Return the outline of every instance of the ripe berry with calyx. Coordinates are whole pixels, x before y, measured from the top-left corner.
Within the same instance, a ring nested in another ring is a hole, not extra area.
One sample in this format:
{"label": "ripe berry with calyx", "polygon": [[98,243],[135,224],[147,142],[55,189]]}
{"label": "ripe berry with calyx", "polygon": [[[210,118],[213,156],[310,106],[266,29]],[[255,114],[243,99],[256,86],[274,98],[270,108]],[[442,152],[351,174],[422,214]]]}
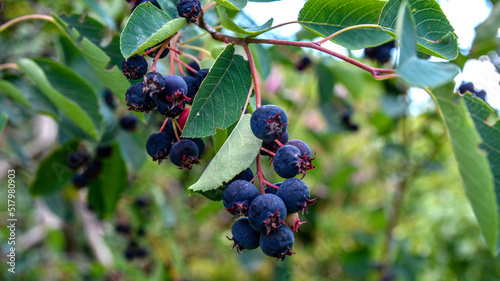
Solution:
{"label": "ripe berry with calyx", "polygon": [[277,230],[281,224],[285,224],[284,219],[286,218],[287,212],[286,206],[281,198],[273,194],[263,194],[256,197],[251,203],[249,208],[248,215],[249,221],[252,227],[257,231],[262,232],[268,234]]}
{"label": "ripe berry with calyx", "polygon": [[140,55],[136,54],[127,59],[123,59],[122,64],[122,71],[125,77],[130,80],[134,80],[142,78],[147,72],[148,68],[148,64],[145,58]]}
{"label": "ripe berry with calyx", "polygon": [[275,105],[265,105],[260,107],[252,114],[250,122],[251,126],[251,130],[256,137],[265,141],[271,141],[279,138],[286,132],[288,120],[287,116],[283,109]]}
{"label": "ripe berry with calyx", "polygon": [[179,116],[183,110],[180,106],[175,106],[169,102],[165,103],[159,101],[157,104],[157,108],[156,108],[158,112],[166,117],[174,118],[175,117]]}
{"label": "ripe berry with calyx", "polygon": [[295,139],[294,139],[285,143],[285,145],[292,145],[298,148],[300,152],[300,155],[304,155],[305,154],[309,156],[310,158],[312,155],[312,153],[310,148],[306,143],[301,140]]}
{"label": "ripe berry with calyx", "polygon": [[149,112],[157,107],[156,102],[146,93],[144,93],[144,83],[136,83],[128,88],[126,92],[126,102],[129,107],[128,111],[133,111],[149,113]]}
{"label": "ripe berry with calyx", "polygon": [[158,164],[161,164],[162,160],[167,158],[172,146],[171,141],[167,134],[159,132],[157,133],[153,133],[148,139],[146,144],[146,148],[147,152],[153,159],[153,161],[158,161]]}
{"label": "ripe berry with calyx", "polygon": [[163,94],[162,93],[165,87],[166,82],[161,74],[155,71],[151,71],[153,72],[148,72],[144,78],[144,85],[143,92],[153,98],[155,98],[162,102],[164,101],[162,98]]}
{"label": "ripe berry with calyx", "polygon": [[186,83],[182,77],[175,75],[167,75],[163,77],[165,84],[162,94],[157,98],[162,102],[172,104],[173,107],[177,106],[183,109],[186,102],[190,100],[190,98],[186,97],[187,91],[188,93],[188,88]]}
{"label": "ripe berry with calyx", "polygon": [[198,157],[199,153],[198,146],[192,141],[188,139],[182,139],[175,143],[172,147],[170,154],[170,158],[173,164],[181,168],[187,168],[188,170],[192,169],[193,164],[199,164]]}
{"label": "ripe berry with calyx", "polygon": [[[266,149],[272,152],[276,152],[280,147],[280,145],[274,140],[270,140],[272,141],[263,141],[262,144],[262,148]],[[277,139],[281,144],[285,144],[287,141],[288,143],[289,135],[287,130],[286,132],[282,134],[282,136]],[[261,155],[268,156],[273,156],[267,152],[263,150],[261,150],[260,153]]]}
{"label": "ripe berry with calyx", "polygon": [[295,253],[291,250],[294,243],[294,238],[292,230],[288,226],[284,225],[280,225],[279,229],[276,231],[267,235],[261,235],[260,238],[259,245],[264,254],[276,258],[283,261],[287,255],[290,256]]}
{"label": "ripe berry with calyx", "polygon": [[316,199],[310,199],[310,192],[308,187],[306,183],[300,179],[296,178],[291,178],[284,181],[281,185],[276,194],[276,195],[282,199],[286,206],[289,214],[298,212],[299,210],[303,213],[308,211],[308,206],[316,202]]}
{"label": "ripe berry with calyx", "polygon": [[256,231],[251,227],[249,223],[248,218],[241,218],[233,224],[231,228],[231,232],[233,236],[232,238],[226,237],[230,240],[234,241],[232,248],[236,248],[238,253],[244,252],[245,249],[255,249],[259,247],[259,241],[261,233]]}
{"label": "ripe berry with calyx", "polygon": [[191,22],[195,22],[200,15],[201,13],[201,4],[199,0],[179,0],[177,4],[177,7],[178,15],[187,19],[188,23]]}
{"label": "ripe berry with calyx", "polygon": [[237,218],[241,216],[248,216],[249,207],[251,203],[259,194],[257,187],[248,181],[242,180],[235,180],[226,187],[223,192],[223,204],[226,210]]}
{"label": "ripe berry with calyx", "polygon": [[300,151],[296,146],[290,145],[285,145],[276,152],[273,163],[273,167],[275,171],[280,177],[287,178],[292,178],[301,173],[305,176],[307,171],[316,167],[311,163],[315,158],[310,156],[305,153],[302,155]]}

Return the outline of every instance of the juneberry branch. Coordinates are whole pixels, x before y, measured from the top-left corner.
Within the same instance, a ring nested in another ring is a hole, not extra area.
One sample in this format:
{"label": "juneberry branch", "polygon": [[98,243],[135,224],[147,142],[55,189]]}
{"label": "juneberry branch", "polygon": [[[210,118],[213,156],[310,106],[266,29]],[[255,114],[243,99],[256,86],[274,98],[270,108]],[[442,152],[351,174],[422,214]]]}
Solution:
{"label": "juneberry branch", "polygon": [[320,45],[326,42],[332,38],[346,31],[347,31],[358,28],[367,27],[375,27],[380,28],[380,26],[373,24],[360,24],[362,25],[358,25],[347,27],[336,32],[322,39],[312,43],[319,45]]}
{"label": "juneberry branch", "polygon": [[253,57],[253,56],[249,47],[248,44],[244,43],[243,46],[247,55],[248,60],[251,73],[255,91],[256,101],[256,108],[259,108],[261,105],[261,96],[260,91],[259,78]]}

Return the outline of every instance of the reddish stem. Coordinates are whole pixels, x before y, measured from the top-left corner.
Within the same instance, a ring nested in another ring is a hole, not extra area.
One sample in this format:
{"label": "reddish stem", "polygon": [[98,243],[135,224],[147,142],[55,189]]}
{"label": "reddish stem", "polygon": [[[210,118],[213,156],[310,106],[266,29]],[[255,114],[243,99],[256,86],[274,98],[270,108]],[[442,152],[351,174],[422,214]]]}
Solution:
{"label": "reddish stem", "polygon": [[279,187],[271,183],[266,180],[265,179],[264,183],[269,186],[271,186],[277,189],[279,189]]}
{"label": "reddish stem", "polygon": [[164,128],[166,125],[169,119],[169,117],[167,117],[164,121],[160,129],[160,133],[161,132],[165,129]]}
{"label": "reddish stem", "polygon": [[258,153],[256,161],[257,167],[257,171],[256,175],[259,179],[259,183],[260,189],[261,194],[265,194],[264,181],[264,177],[262,169],[261,160],[261,155],[259,154]]}
{"label": "reddish stem", "polygon": [[184,71],[182,67],[181,61],[180,60],[176,54],[175,57],[176,62],[177,60],[179,70],[182,76],[185,76]]}
{"label": "reddish stem", "polygon": [[191,67],[187,64],[181,60],[177,57],[174,58],[178,61],[177,62],[181,64],[189,70],[193,72],[193,73],[197,73],[197,69],[196,71],[195,69]]}
{"label": "reddish stem", "polygon": [[244,43],[242,45],[244,48],[247,55],[248,60],[254,86],[256,99],[256,108],[259,108],[261,105],[261,96],[260,91],[259,78],[253,57],[253,56],[249,47],[248,44]]}
{"label": "reddish stem", "polygon": [[160,49],[156,55],[153,61],[153,63],[150,71],[156,71],[156,66],[159,59],[162,53],[168,45],[172,37],[166,39],[162,45]]}
{"label": "reddish stem", "polygon": [[274,156],[275,156],[275,153],[265,148],[261,147],[260,149],[265,152],[266,152],[271,155]]}
{"label": "reddish stem", "polygon": [[283,144],[277,139],[273,140],[281,147],[283,147]]}

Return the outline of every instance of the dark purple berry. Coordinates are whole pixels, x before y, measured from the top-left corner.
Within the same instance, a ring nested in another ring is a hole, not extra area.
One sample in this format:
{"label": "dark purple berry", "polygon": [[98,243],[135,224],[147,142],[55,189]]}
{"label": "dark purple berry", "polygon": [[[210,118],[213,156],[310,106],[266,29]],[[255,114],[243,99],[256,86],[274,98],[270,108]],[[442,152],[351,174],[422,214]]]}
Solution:
{"label": "dark purple berry", "polygon": [[93,179],[97,177],[101,171],[102,169],[102,162],[96,159],[88,166],[84,172],[84,173],[89,179]]}
{"label": "dark purple berry", "polygon": [[234,241],[232,248],[236,248],[238,253],[244,252],[245,249],[256,249],[259,245],[259,241],[261,233],[256,231],[251,227],[249,223],[248,218],[241,218],[232,225],[231,230],[233,237],[227,239]]}
{"label": "dark purple berry", "polygon": [[278,230],[279,226],[285,223],[284,220],[287,215],[287,210],[283,200],[279,197],[273,194],[264,194],[256,197],[250,204],[248,215],[249,221],[251,225],[256,231],[263,232],[267,234]]}
{"label": "dark purple berry", "polygon": [[260,107],[252,114],[251,119],[251,129],[253,133],[256,137],[265,141],[271,141],[279,138],[286,132],[288,120],[287,116],[283,109],[275,105],[265,105]]}
{"label": "dark purple berry", "polygon": [[280,225],[279,229],[276,231],[267,235],[261,235],[260,238],[259,245],[264,254],[276,258],[283,261],[287,255],[290,256],[296,253],[292,252],[292,247],[294,243],[294,236],[292,230],[288,226],[284,225]]}
{"label": "dark purple berry", "polygon": [[180,137],[181,133],[177,130],[177,136],[174,130],[174,125],[172,121],[172,119],[169,119],[161,132],[167,134],[171,140],[171,141],[176,142],[178,137]]}
{"label": "dark purple berry", "polygon": [[389,61],[391,57],[391,51],[395,46],[395,41],[391,41],[386,43],[379,46],[374,47],[366,48],[364,52],[365,57],[372,60],[375,60],[383,64]]}
{"label": "dark purple berry", "polygon": [[162,93],[165,87],[165,81],[162,75],[156,71],[152,71],[152,72],[147,73],[145,77],[144,78],[144,84],[143,93],[162,102],[165,100],[163,98],[162,100],[163,94]]}
{"label": "dark purple berry", "polygon": [[[277,191],[278,191],[280,186],[281,186],[282,182],[278,182],[273,184],[275,186],[269,186],[265,188],[265,193],[273,194],[276,195]],[[279,188],[276,188],[277,187]]]}
{"label": "dark purple berry", "polygon": [[[162,42],[158,44],[145,50],[145,54],[146,52],[148,56],[152,58],[155,58],[159,51],[160,51],[161,47],[163,44],[163,42]],[[165,57],[169,54],[170,49],[169,48],[165,48],[159,57],[161,59]],[[152,49],[154,49],[153,51],[149,51]],[[170,43],[168,45],[170,48]]]}
{"label": "dark purple berry", "polygon": [[148,198],[142,197],[137,197],[135,200],[135,205],[142,208],[148,206],[150,204],[150,200]]}
{"label": "dark purple berry", "polygon": [[82,188],[89,185],[90,179],[84,174],[77,174],[73,176],[72,180],[72,184],[77,188]]}
{"label": "dark purple berry", "polygon": [[99,145],[96,150],[96,155],[99,157],[106,158],[111,156],[112,152],[112,146],[108,145]]}
{"label": "dark purple berry", "polygon": [[158,102],[157,104],[157,108],[156,108],[159,113],[166,117],[173,118],[177,117],[178,116],[182,113],[183,109],[179,106],[174,106],[173,104],[169,103]]}
{"label": "dark purple berry", "polygon": [[304,211],[308,211],[308,206],[316,202],[316,199],[310,199],[310,192],[308,187],[306,183],[300,179],[296,178],[291,178],[284,181],[281,185],[276,194],[276,195],[282,199],[286,206],[289,214],[294,213],[300,211],[304,214]]}
{"label": "dark purple berry", "polygon": [[81,149],[77,151],[69,154],[66,159],[66,163],[68,167],[72,169],[76,169],[86,164],[89,160],[90,156],[88,152],[82,149]]}
{"label": "dark purple berry", "polygon": [[135,131],[137,128],[137,124],[139,121],[138,117],[134,115],[125,115],[127,116],[122,116],[119,121],[121,128],[122,128],[127,131]]}
{"label": "dark purple berry", "polygon": [[280,177],[287,178],[292,178],[301,173],[305,176],[307,170],[313,169],[316,167],[311,163],[315,158],[310,156],[306,154],[301,155],[300,150],[296,147],[292,145],[285,145],[276,152],[273,163],[273,167],[275,171]]}
{"label": "dark purple berry", "polygon": [[102,95],[107,106],[112,109],[115,109],[116,107],[115,99],[113,93],[108,89],[106,89]]}
{"label": "dark purple berry", "polygon": [[189,98],[191,99],[186,101],[188,104],[192,104],[195,97],[198,91],[198,87],[196,82],[196,78],[191,76],[184,76],[183,78],[186,83],[187,87],[187,90],[186,97]]}
{"label": "dark purple berry", "polygon": [[115,227],[116,232],[127,235],[131,233],[132,227],[130,224],[131,223],[123,222],[119,222]]}
{"label": "dark purple berry", "polygon": [[[280,145],[274,140],[270,140],[272,141],[263,141],[262,143],[262,147],[272,152],[276,152],[280,147]],[[287,130],[286,132],[282,134],[282,136],[277,139],[281,144],[285,144],[287,141],[288,143],[289,135]],[[270,154],[265,151],[261,150],[260,153],[262,155],[267,156],[271,156]]]}
{"label": "dark purple berry", "polygon": [[187,65],[190,67],[196,71],[196,72],[194,72],[189,69],[187,69],[187,72],[189,76],[195,77],[197,72],[201,69],[200,68],[200,66],[196,61],[192,61]]}
{"label": "dark purple berry", "polygon": [[464,94],[468,91],[472,93],[476,92],[475,91],[475,88],[472,82],[462,82],[458,89],[460,94]]}
{"label": "dark purple berry", "polygon": [[249,168],[247,168],[247,169],[243,171],[234,177],[231,181],[240,180],[244,180],[249,182],[253,179],[254,175],[251,169]]}
{"label": "dark purple berry", "polygon": [[210,69],[206,68],[202,69],[200,69],[196,74],[196,84],[197,88],[199,88],[204,80],[208,74]]}
{"label": "dark purple berry", "polygon": [[306,143],[301,140],[295,139],[294,139],[284,143],[287,145],[292,145],[298,148],[300,152],[300,155],[304,155],[305,154],[309,156],[310,158],[312,155],[312,153],[310,148]]}
{"label": "dark purple berry", "polygon": [[308,56],[303,56],[296,64],[296,68],[298,71],[302,71],[304,70],[311,65],[312,61]]}
{"label": "dark purple berry", "polygon": [[157,0],[127,0],[127,2],[132,3],[133,7],[132,11],[139,5],[143,3],[149,2],[159,9],[161,9],[161,8],[158,3]]}
{"label": "dark purple berry", "polygon": [[134,80],[142,78],[147,72],[148,68],[148,64],[145,58],[140,55],[136,54],[127,59],[123,59],[122,64],[122,71],[126,78],[130,80]]}
{"label": "dark purple berry", "polygon": [[183,109],[186,101],[190,100],[186,95],[188,91],[188,88],[186,83],[182,77],[175,75],[167,75],[163,77],[165,83],[165,87],[162,93],[158,98],[161,102],[172,104],[173,106],[177,106]]}
{"label": "dark purple berry", "polygon": [[477,92],[474,95],[474,96],[479,98],[483,100],[483,101],[487,101],[485,100],[486,96],[486,92],[483,90],[481,90]]}
{"label": "dark purple berry", "polygon": [[146,113],[156,108],[156,103],[149,95],[144,93],[143,88],[144,90],[144,83],[136,83],[127,89],[126,94],[126,98],[127,106],[129,106],[129,111],[145,112]]}
{"label": "dark purple berry", "polygon": [[170,154],[170,158],[173,164],[181,168],[187,168],[188,170],[192,169],[193,164],[199,164],[198,157],[199,152],[198,147],[193,141],[186,139],[182,139],[175,143],[172,147]]}
{"label": "dark purple berry", "polygon": [[341,115],[341,122],[344,127],[348,130],[351,131],[356,131],[359,129],[358,125],[353,123],[351,118],[351,114],[349,113],[345,113]]}
{"label": "dark purple berry", "polygon": [[171,141],[167,134],[159,132],[160,133],[153,133],[148,139],[146,144],[146,148],[147,152],[153,159],[153,161],[158,161],[159,165],[162,161],[162,160],[167,158],[172,147]]}
{"label": "dark purple berry", "polygon": [[248,181],[242,180],[235,180],[226,187],[223,192],[223,204],[226,210],[237,218],[241,216],[247,216],[250,204],[259,194],[257,187]]}
{"label": "dark purple berry", "polygon": [[192,141],[197,145],[198,149],[198,159],[201,159],[205,149],[205,145],[202,139],[200,138],[187,138],[187,139]]}
{"label": "dark purple berry", "polygon": [[200,15],[201,13],[201,4],[199,0],[179,0],[177,4],[177,7],[178,15],[187,19],[188,23],[191,22],[195,22]]}

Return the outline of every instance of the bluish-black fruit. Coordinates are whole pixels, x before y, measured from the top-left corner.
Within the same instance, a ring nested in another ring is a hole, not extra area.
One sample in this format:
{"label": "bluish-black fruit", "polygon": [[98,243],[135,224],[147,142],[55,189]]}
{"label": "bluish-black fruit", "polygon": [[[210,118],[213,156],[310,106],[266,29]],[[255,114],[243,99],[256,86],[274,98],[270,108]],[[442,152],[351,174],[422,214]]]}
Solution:
{"label": "bluish-black fruit", "polygon": [[210,69],[206,68],[202,69],[200,69],[196,74],[196,84],[198,88],[199,88],[204,80],[208,74]]}
{"label": "bluish-black fruit", "polygon": [[188,66],[195,70],[196,72],[194,72],[189,69],[187,69],[187,72],[189,76],[195,77],[197,72],[201,69],[200,68],[200,65],[195,61],[190,61],[192,62],[188,63]]}
{"label": "bluish-black fruit", "polygon": [[359,127],[358,125],[353,123],[351,118],[351,114],[347,112],[341,115],[341,122],[342,124],[347,130],[352,131],[356,131],[360,128]]}
{"label": "bluish-black fruit", "polygon": [[115,227],[116,232],[127,235],[131,233],[132,227],[130,223],[126,222],[119,222]]}
{"label": "bluish-black fruit", "polygon": [[300,179],[296,178],[291,178],[284,181],[281,185],[276,194],[276,195],[282,199],[285,204],[287,208],[288,214],[295,213],[299,211],[303,213],[308,210],[308,206],[316,202],[316,199],[310,199],[310,192],[308,187],[306,183]]}
{"label": "bluish-black fruit", "polygon": [[142,83],[137,83],[129,87],[126,92],[126,102],[129,107],[129,111],[145,112],[146,113],[156,108],[156,103],[149,95],[144,93],[144,83],[140,82]]}
{"label": "bluish-black fruit", "polygon": [[[269,186],[265,188],[265,193],[274,194],[276,195],[277,191],[278,191],[280,186],[281,186],[282,182],[278,182],[273,184],[274,186]],[[277,186],[279,188],[276,188]],[[276,187],[274,187],[275,185]],[[287,211],[288,213],[288,210]]]}
{"label": "bluish-black fruit", "polygon": [[182,77],[175,75],[167,75],[163,77],[165,82],[165,87],[162,93],[158,98],[161,102],[172,104],[173,106],[177,106],[181,108],[181,110],[184,109],[185,102],[189,100],[189,99],[186,95],[188,91],[188,88],[186,83]]}
{"label": "bluish-black fruit", "polygon": [[236,248],[238,253],[244,252],[245,249],[256,249],[259,245],[259,241],[261,233],[256,231],[251,227],[249,223],[248,218],[241,218],[232,225],[231,230],[233,237],[227,239],[234,241],[232,248]]}
{"label": "bluish-black fruit", "polygon": [[235,180],[226,187],[223,192],[223,204],[226,210],[231,214],[235,215],[235,218],[248,215],[249,207],[251,203],[259,194],[257,187],[251,183],[247,181],[243,180]]}
{"label": "bluish-black fruit", "polygon": [[112,109],[115,109],[116,107],[115,99],[113,93],[108,89],[106,89],[103,93],[102,95],[107,106]]}
{"label": "bluish-black fruit", "polygon": [[293,139],[284,144],[288,145],[292,145],[298,148],[300,152],[300,155],[304,155],[305,154],[309,156],[310,158],[312,155],[312,153],[310,148],[306,143],[301,140],[296,139]]}
{"label": "bluish-black fruit", "polygon": [[176,142],[178,137],[180,137],[181,133],[181,132],[177,130],[177,136],[174,130],[174,125],[171,118],[169,118],[169,119],[162,130],[160,131],[167,134],[171,140],[171,141]]}
{"label": "bluish-black fruit", "polygon": [[86,186],[90,183],[90,179],[84,174],[79,174],[81,173],[74,175],[72,179],[72,184],[77,188],[82,188]]}
{"label": "bluish-black fruit", "polygon": [[300,150],[296,147],[292,145],[285,145],[276,151],[273,163],[273,167],[275,171],[280,177],[287,178],[292,178],[301,173],[305,176],[307,171],[316,167],[311,163],[315,158],[310,156],[306,154],[301,155]]}
{"label": "bluish-black fruit", "polygon": [[280,225],[284,224],[284,220],[287,215],[287,210],[285,205],[281,198],[273,194],[264,194],[256,197],[250,204],[248,215],[249,220],[250,224],[256,231],[263,232],[268,234],[277,230]]}
{"label": "bluish-black fruit", "polygon": [[166,117],[174,118],[180,115],[181,114],[183,109],[179,106],[175,106],[171,103],[167,102],[168,103],[158,102],[157,104],[157,108],[156,108],[158,112]]}
{"label": "bluish-black fruit", "polygon": [[379,46],[374,47],[366,48],[364,52],[365,57],[372,60],[375,60],[383,64],[389,61],[391,57],[391,51],[395,46],[395,41],[391,41],[386,43]]}
{"label": "bluish-black fruit", "polygon": [[108,145],[99,145],[96,150],[96,155],[99,157],[106,158],[111,156],[112,152],[112,146]]}
{"label": "bluish-black fruit", "polygon": [[288,120],[287,116],[283,109],[275,105],[264,105],[255,110],[251,117],[251,129],[253,133],[256,137],[265,141],[271,141],[279,138],[286,132]]}
{"label": "bluish-black fruit", "polygon": [[199,0],[179,0],[177,4],[177,7],[178,15],[187,19],[188,22],[195,22],[200,15],[201,13],[201,4]]}
{"label": "bluish-black fruit", "polygon": [[249,182],[250,181],[253,179],[254,175],[251,169],[249,168],[247,168],[247,169],[243,171],[234,177],[231,181],[240,180],[244,180]]}
{"label": "bluish-black fruit", "polygon": [[[264,148],[272,152],[276,152],[280,147],[280,145],[274,140],[270,140],[272,141],[263,141],[262,144],[262,148]],[[277,139],[281,144],[284,144],[288,142],[289,136],[288,131],[286,131],[286,132],[282,134],[282,136]],[[268,152],[261,150],[260,153],[262,155],[267,156],[271,156]]]}
{"label": "bluish-black fruit", "polygon": [[462,82],[459,87],[458,89],[460,94],[464,94],[468,91],[472,93],[476,92],[475,91],[475,88],[472,82]]}
{"label": "bluish-black fruit", "polygon": [[146,144],[146,148],[147,152],[153,159],[153,161],[158,161],[159,165],[162,161],[162,160],[167,158],[172,147],[171,141],[167,134],[159,132],[157,133],[153,133],[148,139]]}
{"label": "bluish-black fruit", "polygon": [[77,151],[69,154],[66,159],[66,163],[68,167],[72,169],[76,169],[86,164],[89,160],[90,156],[88,152],[85,150],[81,149]]}
{"label": "bluish-black fruit", "polygon": [[202,139],[200,138],[187,138],[187,139],[192,141],[197,145],[198,149],[198,159],[201,159],[205,149],[205,145]]}
{"label": "bluish-black fruit", "polygon": [[287,255],[290,256],[295,253],[292,250],[294,242],[294,238],[292,230],[288,226],[284,225],[280,225],[279,229],[276,231],[267,235],[261,235],[260,238],[259,245],[264,254],[276,258],[283,261]]}
{"label": "bluish-black fruit", "polygon": [[147,72],[148,68],[148,64],[145,58],[140,55],[136,54],[127,59],[123,59],[122,64],[122,71],[125,77],[130,80],[134,80],[142,78]]}
{"label": "bluish-black fruit", "polygon": [[135,200],[135,205],[142,208],[147,206],[151,203],[149,199],[145,197],[137,197]]}
{"label": "bluish-black fruit", "polygon": [[96,160],[92,161],[90,165],[88,166],[84,172],[84,173],[89,179],[93,179],[97,177],[101,171],[102,169],[102,162],[98,160],[100,159],[94,159]]}
{"label": "bluish-black fruit", "polygon": [[137,128],[137,124],[139,121],[138,117],[135,115],[127,115],[120,117],[119,121],[121,128],[122,128],[127,131],[135,131]]}
{"label": "bluish-black fruit", "polygon": [[186,96],[187,98],[191,98],[187,101],[188,104],[192,104],[195,97],[198,91],[198,87],[196,82],[196,78],[192,76],[184,76],[183,78],[186,83],[187,87],[187,91]]}
{"label": "bluish-black fruit", "polygon": [[[161,47],[163,44],[163,42],[161,42],[156,45],[145,50],[145,54],[146,52],[148,56],[152,58],[155,58],[159,51],[160,51]],[[159,57],[161,59],[165,57],[169,54],[170,49],[169,48],[165,48]],[[153,51],[149,51],[152,49],[154,49]],[[170,43],[168,45],[170,48]]]}
{"label": "bluish-black fruit", "polygon": [[144,79],[144,86],[143,91],[144,93],[152,98],[162,102],[165,101],[162,99],[163,95],[163,89],[164,91],[166,81],[165,81],[163,76],[159,73],[155,71],[150,72],[145,75]]}
{"label": "bluish-black fruit", "polygon": [[181,168],[186,168],[189,170],[192,168],[193,164],[199,164],[198,157],[199,152],[198,147],[192,140],[186,139],[182,139],[175,143],[172,147],[170,154],[170,158],[173,164]]}
{"label": "bluish-black fruit", "polygon": [[303,56],[296,64],[296,68],[298,71],[302,71],[304,70],[311,65],[312,61],[308,56]]}

